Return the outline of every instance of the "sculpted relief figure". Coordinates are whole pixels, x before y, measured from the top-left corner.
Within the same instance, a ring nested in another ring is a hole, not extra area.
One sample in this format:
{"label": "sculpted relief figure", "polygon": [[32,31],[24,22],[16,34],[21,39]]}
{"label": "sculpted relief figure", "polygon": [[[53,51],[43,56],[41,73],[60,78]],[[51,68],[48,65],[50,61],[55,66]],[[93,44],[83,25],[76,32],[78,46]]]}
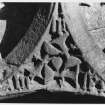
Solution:
{"label": "sculpted relief figure", "polygon": [[33,93],[35,94],[35,91],[46,90],[50,92],[66,92],[70,93],[72,91],[75,96],[78,93],[82,95],[87,95],[85,94],[102,97],[105,97],[105,27],[105,7],[103,2],[90,3],[82,2],[71,2],[67,3],[11,3],[7,3],[1,4],[0,9],[0,51],[1,55],[0,64],[0,95],[1,99],[7,97],[22,95]]}

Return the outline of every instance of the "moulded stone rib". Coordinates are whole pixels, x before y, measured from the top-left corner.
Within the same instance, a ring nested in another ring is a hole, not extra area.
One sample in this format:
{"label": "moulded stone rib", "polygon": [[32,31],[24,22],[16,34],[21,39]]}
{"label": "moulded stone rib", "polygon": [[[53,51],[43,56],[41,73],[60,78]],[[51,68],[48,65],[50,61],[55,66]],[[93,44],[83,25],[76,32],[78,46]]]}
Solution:
{"label": "moulded stone rib", "polygon": [[57,25],[56,27],[56,21],[58,18],[58,4],[56,4],[55,7],[52,17],[52,21],[50,29],[51,34],[52,33],[56,33],[56,29]]}
{"label": "moulded stone rib", "polygon": [[56,33],[56,19],[54,17],[53,15],[50,28],[50,32],[52,33]]}
{"label": "moulded stone rib", "polygon": [[84,81],[83,86],[84,91],[87,91],[87,72],[84,77]]}
{"label": "moulded stone rib", "polygon": [[59,36],[63,36],[62,24],[61,23],[61,18],[58,18],[57,23],[57,32]]}

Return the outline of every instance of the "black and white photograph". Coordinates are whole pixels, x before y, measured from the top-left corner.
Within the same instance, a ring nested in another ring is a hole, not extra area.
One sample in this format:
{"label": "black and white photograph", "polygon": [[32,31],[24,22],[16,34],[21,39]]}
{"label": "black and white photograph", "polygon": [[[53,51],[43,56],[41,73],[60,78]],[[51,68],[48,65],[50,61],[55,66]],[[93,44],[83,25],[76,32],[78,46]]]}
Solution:
{"label": "black and white photograph", "polygon": [[78,104],[82,103],[86,104],[91,103],[105,103],[105,0],[92,2],[87,0],[85,1],[80,0],[77,2],[70,1],[66,2],[29,2],[0,2],[0,103],[48,103],[52,104],[58,103],[62,104],[68,103],[72,104],[73,103]]}

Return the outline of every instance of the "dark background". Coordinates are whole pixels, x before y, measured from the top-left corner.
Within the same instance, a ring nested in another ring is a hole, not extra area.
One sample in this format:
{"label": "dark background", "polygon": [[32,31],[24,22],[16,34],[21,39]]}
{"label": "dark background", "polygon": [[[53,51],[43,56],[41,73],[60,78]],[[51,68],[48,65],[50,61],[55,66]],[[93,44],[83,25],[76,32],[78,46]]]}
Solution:
{"label": "dark background", "polygon": [[17,3],[11,2],[13,3],[5,3],[4,2],[5,6],[4,8],[0,10],[0,20],[6,20],[7,22],[6,30],[4,36],[0,45],[0,51],[3,58],[5,58],[13,49],[25,34],[27,31],[33,20],[35,14],[36,15],[37,13],[39,8],[46,7],[48,7],[50,3],[27,3],[29,2],[25,3]]}
{"label": "dark background", "polygon": [[97,103],[95,104],[100,103],[105,103],[105,98],[103,97],[94,96],[90,95],[86,95],[76,94],[69,92],[50,92],[43,90],[39,90],[41,91],[34,92],[30,94],[27,94],[23,96],[14,97],[14,98],[5,99],[5,98],[2,100],[0,100],[0,103]]}

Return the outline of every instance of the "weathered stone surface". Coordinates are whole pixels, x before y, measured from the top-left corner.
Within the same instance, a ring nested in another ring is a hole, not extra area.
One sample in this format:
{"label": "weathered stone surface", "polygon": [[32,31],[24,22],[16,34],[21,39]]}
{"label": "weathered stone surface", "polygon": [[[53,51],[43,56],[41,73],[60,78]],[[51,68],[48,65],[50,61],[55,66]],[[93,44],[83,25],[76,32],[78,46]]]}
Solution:
{"label": "weathered stone surface", "polygon": [[[81,20],[83,19],[82,16],[81,17],[80,13],[79,9],[80,11],[78,4],[77,5],[75,4],[69,4],[71,5],[65,4],[68,8],[68,10],[67,11],[69,12],[64,11],[67,13],[68,13],[68,14],[69,18],[67,19],[67,18],[66,18],[68,26],[71,32],[71,34],[78,46],[81,50],[83,53],[84,58],[87,59],[88,63],[93,67],[96,72],[98,72],[98,73],[104,80],[104,75],[103,71],[104,73],[105,63],[105,55],[102,51],[94,42],[94,40],[92,40],[91,36],[88,30],[87,29],[87,28],[84,21]],[[72,20],[70,21],[67,20],[70,19]],[[75,21],[77,22],[74,22]],[[78,26],[80,27],[77,27]]]}
{"label": "weathered stone surface", "polygon": [[53,57],[51,61],[52,61],[53,66],[55,67],[58,72],[60,68],[61,67],[63,62],[61,58],[59,57]]}
{"label": "weathered stone surface", "polygon": [[76,73],[74,69],[74,71],[70,71],[68,68],[67,70],[63,71],[62,76],[65,77],[73,79],[75,82],[76,78]]}
{"label": "weathered stone surface", "polygon": [[[25,61],[25,60],[30,54],[34,49],[35,47],[38,43],[42,37],[44,32],[45,32],[46,29],[49,22],[50,17],[52,14],[51,15],[52,11],[51,13],[52,10],[50,10],[50,6],[52,6],[50,4],[46,5],[48,4],[44,4],[44,5],[39,8],[40,7],[36,7],[37,10],[38,8],[38,10],[34,17],[33,16],[33,20],[28,30],[22,38],[17,45],[12,51],[12,52],[8,54],[9,55],[5,57],[6,62],[13,64],[19,65],[23,62]],[[4,48],[3,46],[2,50]]]}
{"label": "weathered stone surface", "polygon": [[54,71],[47,65],[45,65],[44,68],[45,78],[44,76],[45,81],[45,85],[46,84],[52,80],[53,80],[54,76]]}
{"label": "weathered stone surface", "polygon": [[61,52],[56,48],[54,47],[50,44],[46,42],[42,43],[45,45],[43,45],[46,52],[47,53],[50,55],[57,55]]}
{"label": "weathered stone surface", "polygon": [[59,46],[59,50],[60,48],[62,52],[63,50],[63,54],[64,53],[68,56],[69,56],[68,51],[68,49],[65,43],[65,42],[67,38],[68,34],[62,34],[64,35],[60,36],[57,38],[51,41],[53,42],[50,42],[54,45],[55,43],[55,46]]}
{"label": "weathered stone surface", "polygon": [[90,31],[92,37],[96,44],[102,49],[104,49],[105,47],[105,28],[101,28],[99,29]]}
{"label": "weathered stone surface", "polygon": [[[86,30],[84,30],[84,24],[79,23],[83,23],[83,19],[77,11],[77,8],[75,8],[75,5],[71,6],[72,4],[65,5],[57,3],[56,6],[56,16],[53,16],[53,24],[50,24],[52,29],[47,28],[47,32],[46,30],[44,34],[47,37],[42,37],[43,39],[40,44],[37,44],[37,49],[34,49],[34,51],[27,61],[18,68],[17,66],[9,65],[10,68],[14,70],[14,73],[4,81],[0,84],[0,91],[2,91],[0,94],[1,95],[9,94],[13,94],[12,92],[14,92],[14,94],[21,93],[27,92],[31,92],[42,89],[46,89],[50,91],[61,91],[78,92],[82,94],[88,93],[89,94],[96,95],[101,96],[99,95],[105,96],[105,84],[103,80],[96,70],[94,70],[94,66],[91,67],[91,62],[92,64],[94,60],[98,62],[96,64],[100,69],[104,64],[103,57],[105,56],[100,55],[101,53],[97,46],[93,47],[95,44],[89,40],[87,26],[86,28],[85,26]],[[79,53],[75,53],[78,50],[74,50],[75,54],[71,54],[69,50],[73,49],[77,49],[84,50],[85,51],[82,51],[83,55]],[[4,70],[6,66],[8,67],[8,65],[2,65],[2,63],[0,64],[1,70],[4,66]],[[84,63],[84,61],[88,62],[89,57],[91,60],[90,64],[86,63]],[[76,43],[72,43],[71,37],[73,37],[73,38]],[[21,56],[15,56],[18,58],[15,58],[21,60]],[[74,34],[73,32],[72,25],[74,25]],[[46,54],[44,58],[40,55]],[[94,19],[91,21],[97,21],[97,16],[95,20]],[[28,38],[24,44],[28,45],[27,44]],[[57,35],[56,37],[52,37],[52,35]],[[36,24],[35,23],[33,27],[34,29]],[[30,32],[34,34],[33,30]],[[28,53],[25,50],[24,51],[24,53]],[[32,36],[32,41],[34,41],[33,37]],[[89,46],[93,43],[92,47]],[[72,34],[70,38],[69,36],[70,34]],[[62,9],[64,10],[63,12],[62,14]],[[90,55],[85,55],[88,53]],[[93,24],[92,28],[95,25]],[[38,15],[39,17],[40,19],[40,15]],[[76,21],[72,21],[72,20],[72,19]],[[82,48],[78,47],[82,46]],[[83,64],[82,66],[81,68],[81,64]],[[67,41],[68,38],[68,43]],[[71,43],[73,44],[72,46]],[[84,69],[86,68],[87,70]],[[83,69],[85,70],[80,70]]]}
{"label": "weathered stone surface", "polygon": [[96,6],[93,6],[95,5],[88,7],[82,7],[81,5],[81,14],[82,14],[87,26],[88,30],[93,30],[101,27],[101,20],[102,22],[101,17],[101,10],[98,4],[98,2]]}
{"label": "weathered stone surface", "polygon": [[78,58],[77,58],[73,56],[70,56],[67,60],[66,65],[65,63],[65,68],[69,68],[75,66],[82,63],[81,62]]}

